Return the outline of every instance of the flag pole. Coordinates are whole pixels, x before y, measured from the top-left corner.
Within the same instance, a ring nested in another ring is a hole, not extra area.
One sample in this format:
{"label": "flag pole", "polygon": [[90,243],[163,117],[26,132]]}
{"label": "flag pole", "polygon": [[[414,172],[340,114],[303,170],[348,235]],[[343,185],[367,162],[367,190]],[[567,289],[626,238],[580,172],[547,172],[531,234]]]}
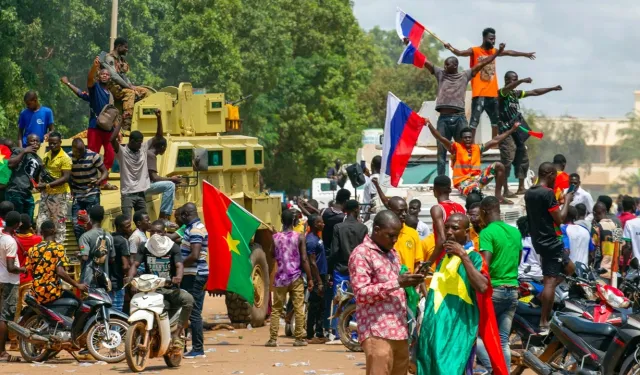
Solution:
{"label": "flag pole", "polygon": [[443,44],[447,44],[434,33],[425,27],[424,30],[432,36],[441,43]]}

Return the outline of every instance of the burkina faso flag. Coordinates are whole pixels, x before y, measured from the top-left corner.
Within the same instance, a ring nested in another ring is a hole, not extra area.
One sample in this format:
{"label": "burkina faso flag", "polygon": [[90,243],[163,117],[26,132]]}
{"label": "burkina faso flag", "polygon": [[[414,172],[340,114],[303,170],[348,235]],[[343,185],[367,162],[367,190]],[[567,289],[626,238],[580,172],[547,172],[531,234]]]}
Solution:
{"label": "burkina faso flag", "polygon": [[11,151],[8,147],[4,145],[0,145],[0,185],[6,185],[11,177],[12,171],[8,165],[8,161],[11,156]]}
{"label": "burkina faso flag", "polygon": [[208,291],[223,290],[239,294],[252,305],[254,301],[254,292],[251,278],[252,266],[250,259],[250,242],[260,224],[259,220],[208,182],[203,181],[203,211],[205,224],[208,234],[209,275],[206,288]]}

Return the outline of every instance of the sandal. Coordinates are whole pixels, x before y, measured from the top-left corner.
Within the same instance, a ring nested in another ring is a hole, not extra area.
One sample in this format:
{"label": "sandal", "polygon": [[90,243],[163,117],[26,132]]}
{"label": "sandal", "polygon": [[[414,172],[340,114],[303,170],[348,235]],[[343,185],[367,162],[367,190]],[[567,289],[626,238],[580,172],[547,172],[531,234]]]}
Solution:
{"label": "sandal", "polygon": [[506,205],[513,205],[514,203],[505,197],[501,197],[503,198],[499,200],[499,202],[502,206],[503,204]]}
{"label": "sandal", "polygon": [[102,185],[101,190],[118,190],[118,187],[109,183],[105,183],[107,184]]}
{"label": "sandal", "polygon": [[509,191],[505,193],[504,192],[503,197],[508,198],[516,198],[518,197],[516,193],[513,193]]}
{"label": "sandal", "polygon": [[14,363],[21,362],[21,357],[11,355],[5,352],[6,356],[1,356],[0,358],[0,362]]}

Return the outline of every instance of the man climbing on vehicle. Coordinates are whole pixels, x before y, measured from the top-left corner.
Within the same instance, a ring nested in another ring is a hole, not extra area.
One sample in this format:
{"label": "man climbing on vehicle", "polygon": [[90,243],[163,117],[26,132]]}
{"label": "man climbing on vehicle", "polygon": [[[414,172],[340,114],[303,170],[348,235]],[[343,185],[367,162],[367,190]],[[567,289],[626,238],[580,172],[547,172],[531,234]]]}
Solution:
{"label": "man climbing on vehicle", "polygon": [[143,87],[135,86],[133,84],[127,76],[129,69],[129,65],[125,58],[128,51],[128,41],[122,37],[117,37],[114,43],[114,48],[110,53],[106,55],[104,62],[104,68],[108,70],[111,78],[108,85],[109,90],[113,95],[116,100],[121,100],[123,108],[123,129],[130,130],[135,101],[143,99],[150,95],[149,91]]}
{"label": "man climbing on vehicle", "polygon": [[128,276],[124,283],[127,284],[134,277],[139,266],[143,265],[146,274],[153,274],[161,278],[171,280],[172,286],[158,289],[155,292],[162,294],[172,309],[182,308],[177,329],[171,334],[174,348],[184,348],[184,342],[181,338],[182,332],[188,321],[194,304],[194,299],[187,291],[180,289],[184,271],[183,260],[179,246],[166,235],[165,224],[164,220],[156,220],[151,225],[149,231],[151,236],[147,242],[140,244],[135,260],[129,269]]}
{"label": "man climbing on vehicle", "polygon": [[451,154],[453,173],[453,183],[462,195],[466,196],[475,191],[478,192],[495,178],[496,179],[495,196],[501,204],[512,204],[514,203],[502,196],[502,187],[506,178],[504,165],[499,162],[492,163],[483,171],[481,168],[481,155],[485,151],[498,146],[506,137],[510,136],[519,127],[515,126],[489,141],[483,145],[473,144],[473,132],[471,128],[463,128],[460,132],[460,137],[461,143],[449,140],[438,132],[428,119],[427,124],[432,134]]}

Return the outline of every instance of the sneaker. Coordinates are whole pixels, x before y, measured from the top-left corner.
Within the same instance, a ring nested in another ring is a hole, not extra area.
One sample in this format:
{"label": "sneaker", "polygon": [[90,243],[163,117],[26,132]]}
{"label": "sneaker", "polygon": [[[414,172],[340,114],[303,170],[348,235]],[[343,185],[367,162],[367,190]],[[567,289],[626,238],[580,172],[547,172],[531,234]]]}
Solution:
{"label": "sneaker", "polygon": [[339,339],[335,339],[325,342],[326,345],[343,345],[342,341]]}
{"label": "sneaker", "polygon": [[182,357],[187,359],[202,358],[206,358],[206,356],[203,351],[195,351],[191,350],[191,351],[187,353]]}
{"label": "sneaker", "polygon": [[274,339],[269,339],[265,344],[266,347],[277,347],[277,341]]}
{"label": "sneaker", "polygon": [[296,339],[293,344],[294,348],[295,347],[307,346],[308,344],[306,340],[302,339]]}

